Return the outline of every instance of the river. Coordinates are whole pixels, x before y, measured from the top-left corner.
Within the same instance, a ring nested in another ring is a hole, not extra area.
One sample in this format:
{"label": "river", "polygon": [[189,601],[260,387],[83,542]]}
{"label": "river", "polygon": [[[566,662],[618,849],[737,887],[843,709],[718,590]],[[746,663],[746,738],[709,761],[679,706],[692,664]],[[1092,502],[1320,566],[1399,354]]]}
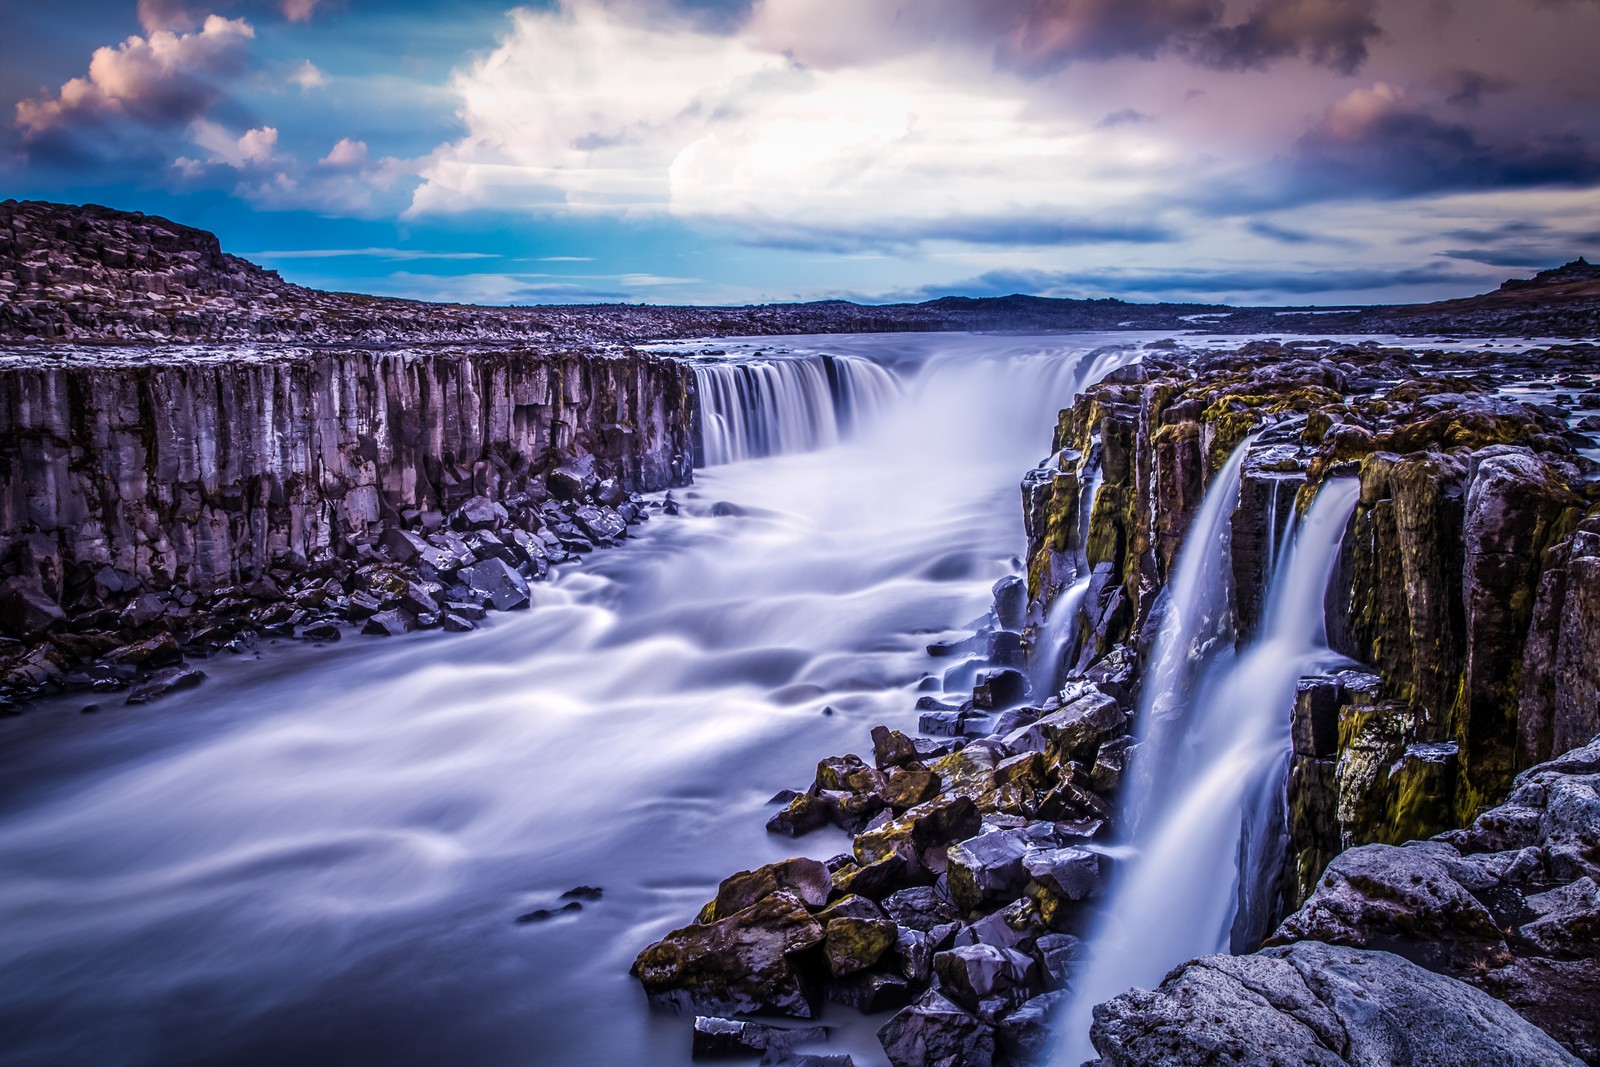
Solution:
{"label": "river", "polygon": [[[207,683],[144,708],[121,707],[119,696],[60,699],[0,725],[0,1058],[15,1064],[679,1064],[689,1062],[689,1020],[651,1013],[627,969],[638,950],[691,918],[725,875],[799,852],[823,859],[849,847],[844,834],[828,830],[794,842],[763,831],[774,790],[808,785],[819,757],[869,749],[873,724],[915,729],[914,703],[948,661],[928,658],[924,645],[960,633],[988,608],[992,583],[1019,570],[1023,541],[1018,480],[1046,453],[1052,424],[1084,377],[1128,360],[1152,334],[1046,336],[892,335],[716,341],[732,357],[778,351],[864,357],[891,371],[895,395],[847,439],[810,450],[707,467],[677,496],[684,513],[647,522],[630,540],[536,586],[533,611],[495,616],[481,632],[264,647],[261,657],[206,661]],[[881,1065],[871,1020],[833,1006],[824,1021],[841,1028],[829,1047]],[[514,923],[580,885],[602,887],[604,898],[544,923]]]}

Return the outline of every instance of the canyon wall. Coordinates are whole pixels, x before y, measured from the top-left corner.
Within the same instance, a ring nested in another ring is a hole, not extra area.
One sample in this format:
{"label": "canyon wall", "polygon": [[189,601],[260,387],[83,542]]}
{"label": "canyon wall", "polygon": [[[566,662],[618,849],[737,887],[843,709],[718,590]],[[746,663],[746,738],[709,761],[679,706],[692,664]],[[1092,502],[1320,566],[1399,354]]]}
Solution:
{"label": "canyon wall", "polygon": [[639,355],[553,357],[481,350],[473,352],[300,354],[293,357],[148,360],[134,366],[33,363],[0,371],[0,528],[6,573],[37,574],[50,597],[64,604],[91,589],[97,572],[108,567],[131,581],[208,589],[258,577],[277,556],[311,558],[375,539],[386,519],[404,511],[449,510],[474,494],[498,501],[565,457],[592,455],[602,476],[616,477],[626,489],[658,489],[686,483],[690,475],[692,378],[680,364]]}
{"label": "canyon wall", "polygon": [[[1594,352],[1586,346],[1514,357],[1404,352],[1376,347],[1259,344],[1222,355],[1169,357],[1160,350],[1083,394],[1062,416],[1054,441],[1055,461],[1023,483],[1034,619],[1074,577],[1071,558],[1081,535],[1093,574],[1078,624],[1076,664],[1081,671],[1119,648],[1147,655],[1181,539],[1209,481],[1235,447],[1252,434],[1230,532],[1235,628],[1242,643],[1260,620],[1271,560],[1291,517],[1332,474],[1358,476],[1362,492],[1329,594],[1329,644],[1355,662],[1350,669],[1302,682],[1294,714],[1291,780],[1291,868],[1284,893],[1286,909],[1306,898],[1331,856],[1356,844],[1405,841],[1457,826],[1504,797],[1516,772],[1582,743],[1600,730],[1600,615],[1596,601],[1600,511],[1593,440],[1575,430],[1575,411],[1595,405]],[[1097,471],[1102,480],[1086,532],[1075,531],[1082,493]]]}

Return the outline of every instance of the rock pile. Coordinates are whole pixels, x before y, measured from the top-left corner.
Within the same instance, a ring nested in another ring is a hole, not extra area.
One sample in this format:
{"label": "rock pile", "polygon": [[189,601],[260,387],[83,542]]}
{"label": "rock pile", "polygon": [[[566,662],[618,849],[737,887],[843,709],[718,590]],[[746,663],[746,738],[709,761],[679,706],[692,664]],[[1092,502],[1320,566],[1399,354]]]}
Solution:
{"label": "rock pile", "polygon": [[[878,1034],[895,1067],[928,1064],[983,1065],[1038,1062],[1046,1049],[1046,1026],[1079,948],[1077,933],[1093,910],[1111,862],[1095,843],[1110,823],[1113,797],[1132,746],[1125,707],[1098,685],[1083,680],[1035,706],[1022,704],[1027,685],[1013,668],[978,668],[973,700],[925,711],[924,725],[955,736],[917,739],[881,726],[873,730],[871,761],[853,754],[823,759],[806,791],[780,794],[768,831],[795,837],[831,824],[853,834],[853,850],[826,862],[799,857],[728,877],[695,921],[641,952],[632,969],[654,1004],[718,1014],[757,1012],[813,1019],[827,1000],[868,1013],[895,1012]],[[1008,647],[999,623],[1020,617],[1013,578],[996,585],[996,611],[970,639],[929,652]],[[1003,670],[1013,699],[981,700]]]}
{"label": "rock pile", "polygon": [[200,683],[205,676],[189,662],[223,653],[246,653],[262,639],[283,638],[323,642],[340,640],[348,624],[368,635],[394,636],[421,629],[472,631],[490,610],[511,611],[530,605],[529,583],[545,579],[551,566],[621,542],[628,529],[667,504],[624,491],[616,480],[598,478],[588,457],[552,471],[548,481],[564,493],[561,500],[534,479],[497,501],[475,494],[450,512],[406,509],[382,527],[377,537],[347,542],[342,555],[283,559],[249,582],[207,590],[152,587],[107,565],[94,575],[92,596],[69,615],[45,591],[39,575],[14,576],[0,585],[0,708],[14,708],[30,696],[59,690],[127,691],[126,704],[140,704]]}

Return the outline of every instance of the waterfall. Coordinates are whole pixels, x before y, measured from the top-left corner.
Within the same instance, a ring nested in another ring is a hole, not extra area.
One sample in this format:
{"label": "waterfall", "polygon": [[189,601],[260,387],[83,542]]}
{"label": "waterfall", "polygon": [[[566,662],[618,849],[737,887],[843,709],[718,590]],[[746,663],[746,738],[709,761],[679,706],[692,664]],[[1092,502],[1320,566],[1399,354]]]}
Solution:
{"label": "waterfall", "polygon": [[817,449],[837,443],[863,422],[869,421],[895,392],[895,381],[888,371],[869,360],[855,356],[801,355],[696,361],[692,365],[699,393],[697,466],[718,465],[751,458]]}
{"label": "waterfall", "polygon": [[1324,646],[1324,596],[1359,488],[1353,478],[1327,482],[1297,529],[1291,547],[1272,574],[1265,617],[1257,640],[1236,656],[1227,641],[1217,641],[1199,661],[1189,654],[1205,627],[1206,610],[1228,565],[1225,539],[1206,530],[1224,519],[1210,514],[1213,493],[1224,518],[1238,490],[1218,475],[1190,537],[1184,543],[1157,666],[1146,684],[1188,687],[1189,698],[1171,703],[1167,692],[1151,693],[1146,702],[1170,713],[1144,725],[1145,735],[1168,742],[1139,753],[1154,774],[1142,800],[1154,813],[1123,866],[1066,1015],[1067,1064],[1076,1064],[1093,1055],[1088,1036],[1092,1006],[1133,986],[1153,987],[1170,967],[1192,957],[1229,950],[1237,934],[1249,934],[1270,920],[1276,876],[1282,861],[1282,809],[1293,696],[1297,680],[1334,656]]}
{"label": "waterfall", "polygon": [[1087,559],[1087,533],[1095,499],[1103,478],[1099,464],[1095,461],[1081,492],[1077,518],[1080,534],[1073,562],[1073,580],[1070,586],[1060,590],[1050,605],[1035,636],[1029,659],[1029,674],[1033,692],[1040,696],[1055,692],[1060,684],[1063,661],[1074,652],[1077,619],[1089,587],[1090,571]]}

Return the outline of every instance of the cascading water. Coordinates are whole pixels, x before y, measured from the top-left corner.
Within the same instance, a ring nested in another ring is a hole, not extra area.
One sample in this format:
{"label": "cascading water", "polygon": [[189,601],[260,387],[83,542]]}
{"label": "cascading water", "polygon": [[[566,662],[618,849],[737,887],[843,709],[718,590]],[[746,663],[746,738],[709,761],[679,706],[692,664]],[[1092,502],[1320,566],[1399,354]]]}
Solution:
{"label": "cascading water", "polygon": [[[1172,965],[1196,956],[1229,950],[1237,931],[1254,931],[1270,920],[1270,900],[1263,899],[1281,861],[1281,807],[1289,745],[1289,716],[1296,680],[1336,657],[1325,648],[1324,597],[1346,525],[1357,499],[1358,483],[1346,478],[1324,484],[1272,577],[1265,618],[1258,638],[1238,657],[1221,641],[1197,668],[1187,653],[1202,630],[1178,620],[1171,622],[1159,659],[1175,658],[1164,674],[1153,674],[1146,683],[1182,686],[1187,678],[1196,681],[1190,698],[1145,725],[1146,734],[1173,731],[1170,742],[1139,754],[1154,773],[1143,800],[1153,813],[1119,874],[1103,927],[1092,938],[1089,961],[1076,982],[1063,1025],[1067,1047],[1062,1063],[1077,1064],[1093,1055],[1087,1034],[1093,1005],[1134,986],[1152,987]],[[1210,540],[1186,540],[1178,575],[1196,580],[1174,587],[1169,613],[1201,612],[1217,586],[1197,576],[1226,572],[1226,540],[1215,536]],[[1214,493],[1223,517],[1238,488],[1224,481],[1225,470],[1213,485],[1194,533],[1223,520],[1208,513]],[[1150,699],[1166,704],[1165,692]]]}
{"label": "cascading water", "polygon": [[[1030,652],[1029,675],[1033,693],[1040,698],[1056,691],[1060,683],[1066,657],[1073,653],[1078,615],[1088,591],[1090,575],[1085,538],[1081,536],[1073,561],[1073,579],[1070,585],[1060,591],[1050,605],[1034,639]],[[1101,468],[1095,463],[1081,493],[1078,518],[1078,530],[1087,531],[1102,478]]]}
{"label": "cascading water", "polygon": [[699,395],[697,466],[719,465],[752,458],[811,450],[835,444],[858,426],[872,422],[895,392],[894,378],[876,363],[860,357],[820,354],[742,359],[701,359],[692,363]]}
{"label": "cascading water", "polygon": [[[858,750],[872,724],[914,731],[931,637],[957,634],[988,606],[1023,537],[1015,484],[1074,391],[1124,362],[1161,334],[1027,337],[936,334],[780,339],[796,357],[826,353],[893,366],[905,385],[837,447],[707,467],[679,497],[683,510],[535,586],[533,611],[495,615],[482,631],[264,649],[265,661],[214,657],[205,684],[150,706],[79,715],[82,698],[0,721],[7,770],[0,782],[0,1057],[10,1066],[66,1064],[447,1063],[691,1067],[685,1020],[651,1015],[627,969],[638,950],[690,918],[727,874],[805,851],[822,858],[840,850],[836,836],[820,833],[797,842],[764,831],[774,788],[807,780],[820,757]],[[877,1019],[835,1012],[828,1049],[878,1063]],[[544,923],[513,924],[578,885],[604,887],[604,898]]]}

